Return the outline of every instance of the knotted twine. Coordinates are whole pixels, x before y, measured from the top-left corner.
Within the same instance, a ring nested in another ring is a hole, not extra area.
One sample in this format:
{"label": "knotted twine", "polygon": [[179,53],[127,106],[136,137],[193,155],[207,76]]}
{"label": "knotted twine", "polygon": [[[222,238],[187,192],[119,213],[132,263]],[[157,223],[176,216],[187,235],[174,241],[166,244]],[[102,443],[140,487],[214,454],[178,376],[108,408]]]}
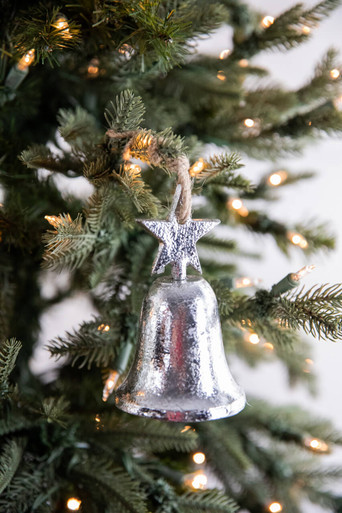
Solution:
{"label": "knotted twine", "polygon": [[189,161],[186,155],[182,154],[175,158],[167,156],[160,151],[160,138],[153,135],[148,132],[130,131],[118,132],[110,128],[106,133],[109,138],[118,139],[129,139],[125,146],[123,154],[129,152],[136,144],[136,138],[140,133],[142,138],[145,136],[148,137],[148,144],[145,149],[147,155],[146,159],[151,164],[155,166],[163,166],[172,173],[177,173],[177,185],[181,184],[181,192],[180,199],[177,206],[176,213],[177,220],[180,224],[184,224],[191,216],[191,180],[189,172]]}

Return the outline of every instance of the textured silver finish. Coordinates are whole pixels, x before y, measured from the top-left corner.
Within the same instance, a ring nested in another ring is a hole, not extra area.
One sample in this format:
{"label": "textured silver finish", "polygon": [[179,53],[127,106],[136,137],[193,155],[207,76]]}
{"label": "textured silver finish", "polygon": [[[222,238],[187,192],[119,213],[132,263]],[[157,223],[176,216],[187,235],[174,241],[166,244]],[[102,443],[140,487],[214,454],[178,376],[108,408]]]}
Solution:
{"label": "textured silver finish", "polygon": [[242,410],[245,404],[245,394],[232,378],[225,357],[216,298],[209,284],[201,277],[190,276],[185,280],[177,281],[167,277],[158,278],[152,285],[144,301],[141,315],[138,348],[135,359],[126,379],[116,391],[116,405],[121,409],[132,414],[179,422],[195,422],[216,419],[231,416]]}
{"label": "textured silver finish", "polygon": [[169,220],[138,220],[148,231],[160,241],[159,251],[153,265],[152,272],[158,274],[163,273],[167,264],[172,263],[172,274],[175,280],[182,280],[186,278],[186,265],[190,265],[196,270],[201,273],[201,267],[196,247],[196,242],[218,224],[220,220],[198,219],[189,219],[183,224],[179,224],[175,216],[171,215]]}

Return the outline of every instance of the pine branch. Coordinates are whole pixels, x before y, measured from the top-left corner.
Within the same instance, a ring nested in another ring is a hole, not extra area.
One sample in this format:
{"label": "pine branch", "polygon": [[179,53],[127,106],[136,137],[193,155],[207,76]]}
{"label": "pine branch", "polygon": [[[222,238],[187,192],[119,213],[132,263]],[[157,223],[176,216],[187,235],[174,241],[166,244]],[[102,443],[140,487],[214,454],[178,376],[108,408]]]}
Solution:
{"label": "pine branch", "polygon": [[68,176],[73,176],[75,175],[68,172],[70,171],[79,175],[82,173],[82,164],[78,159],[65,156],[61,158],[53,154],[50,149],[43,145],[31,145],[28,149],[23,151],[20,156],[20,160],[29,168],[36,169],[43,168],[51,171],[63,173]]}
{"label": "pine branch", "polygon": [[111,436],[115,434],[115,443],[119,446],[123,444],[130,446],[133,445],[139,449],[150,451],[154,453],[174,450],[178,452],[188,452],[195,449],[197,445],[197,435],[193,429],[185,429],[181,426],[163,423],[159,423],[152,420],[148,420],[138,419],[121,421],[113,416],[101,416],[104,426],[104,432],[108,431]]}
{"label": "pine branch", "polygon": [[21,342],[20,342],[14,338],[11,338],[1,343],[0,348],[0,395],[2,399],[6,398],[9,393],[9,377],[14,368],[19,352],[22,346]]}
{"label": "pine branch", "polygon": [[152,217],[157,217],[160,205],[159,201],[152,193],[150,188],[141,178],[140,172],[137,172],[129,167],[126,169],[124,165],[118,174],[113,170],[113,175],[120,184],[124,187],[126,194],[128,194],[139,213],[145,213]]}
{"label": "pine branch", "polygon": [[111,513],[147,513],[147,508],[145,504],[145,493],[141,490],[138,482],[131,480],[128,474],[114,466],[111,460],[107,460],[93,457],[89,457],[86,461],[79,463],[71,469],[72,474],[90,484],[89,493],[92,494],[92,488],[96,482],[95,488],[100,489],[102,493],[107,500],[108,511]]}
{"label": "pine branch", "polygon": [[291,293],[285,296],[279,297],[274,311],[274,315],[279,318],[281,325],[293,329],[302,328],[305,333],[309,333],[315,337],[333,341],[342,338],[342,318],[341,314],[342,306],[342,289],[340,284],[331,286],[325,285],[313,287],[305,292],[303,287],[299,292]]}
{"label": "pine branch", "polygon": [[253,188],[249,180],[238,174],[234,173],[235,170],[240,168],[243,166],[240,162],[240,156],[234,152],[230,154],[222,154],[213,156],[203,163],[203,169],[194,175],[196,180],[202,182],[201,185],[220,185],[248,192],[252,192]]}
{"label": "pine branch", "polygon": [[59,123],[59,132],[66,142],[68,142],[75,151],[82,151],[89,147],[90,143],[93,147],[100,139],[100,135],[97,128],[96,119],[85,110],[78,106],[77,105],[75,111],[63,109],[60,109],[58,113],[57,119]]}
{"label": "pine branch", "polygon": [[240,508],[233,500],[228,498],[225,494],[218,490],[208,490],[210,491],[194,492],[187,492],[177,497],[177,509],[182,513],[198,513],[200,510],[208,513],[234,513]]}
{"label": "pine branch", "polygon": [[47,397],[43,399],[41,407],[41,411],[43,416],[49,424],[50,423],[54,422],[64,427],[65,424],[64,420],[66,416],[66,411],[69,409],[70,403],[62,396],[58,397]]}
{"label": "pine branch", "polygon": [[5,443],[2,448],[2,452],[0,456],[0,495],[10,483],[12,479],[18,468],[22,458],[23,452],[23,443],[12,440]]}
{"label": "pine branch", "polygon": [[144,105],[140,96],[135,96],[132,90],[124,90],[116,97],[115,104],[110,101],[110,107],[105,110],[105,118],[110,129],[121,132],[140,129],[140,126],[143,120],[145,109]]}
{"label": "pine branch", "polygon": [[116,345],[120,336],[120,331],[111,326],[109,332],[98,331],[98,322],[86,323],[81,324],[79,331],[71,333],[67,332],[65,338],[59,337],[50,342],[47,347],[51,355],[59,359],[64,356],[66,356],[71,359],[71,365],[75,365],[80,360],[79,368],[83,368],[86,364],[88,369],[94,364],[99,367],[109,367],[117,352]]}

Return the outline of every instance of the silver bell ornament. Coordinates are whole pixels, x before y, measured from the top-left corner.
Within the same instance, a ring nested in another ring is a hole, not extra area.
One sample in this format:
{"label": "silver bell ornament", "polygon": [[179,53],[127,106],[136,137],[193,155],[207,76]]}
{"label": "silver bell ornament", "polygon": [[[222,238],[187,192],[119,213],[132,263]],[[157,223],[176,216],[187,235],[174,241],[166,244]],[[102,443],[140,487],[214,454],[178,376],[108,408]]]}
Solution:
{"label": "silver bell ornament", "polygon": [[174,213],[180,196],[180,187],[178,185],[169,219],[165,221],[151,220],[142,220],[138,221],[152,234],[160,240],[159,252],[153,266],[153,273],[163,272],[166,265],[172,263],[172,277],[163,277],[155,280],[143,302],[140,320],[138,348],[131,368],[126,378],[116,391],[115,401],[118,408],[131,414],[178,422],[196,422],[217,419],[234,415],[245,407],[245,394],[232,377],[225,356],[216,297],[209,283],[199,276],[186,276],[186,268],[188,264],[201,273],[201,268],[196,247],[196,241],[220,222],[216,220],[195,220],[189,219],[183,224],[179,224]]}

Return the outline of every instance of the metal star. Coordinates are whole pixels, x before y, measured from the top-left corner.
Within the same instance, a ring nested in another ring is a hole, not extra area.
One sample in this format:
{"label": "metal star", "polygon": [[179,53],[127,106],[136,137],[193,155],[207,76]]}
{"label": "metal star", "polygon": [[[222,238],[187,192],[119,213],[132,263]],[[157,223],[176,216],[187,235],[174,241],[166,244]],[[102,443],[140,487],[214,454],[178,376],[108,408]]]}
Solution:
{"label": "metal star", "polygon": [[137,220],[143,227],[160,241],[158,254],[154,262],[152,270],[152,274],[158,274],[164,272],[166,264],[172,263],[172,274],[174,278],[180,280],[186,278],[186,268],[188,264],[201,273],[202,271],[196,247],[196,242],[221,222],[219,220],[201,219],[189,219],[183,224],[179,224],[175,216],[172,216],[171,219],[162,221],[156,220]]}

